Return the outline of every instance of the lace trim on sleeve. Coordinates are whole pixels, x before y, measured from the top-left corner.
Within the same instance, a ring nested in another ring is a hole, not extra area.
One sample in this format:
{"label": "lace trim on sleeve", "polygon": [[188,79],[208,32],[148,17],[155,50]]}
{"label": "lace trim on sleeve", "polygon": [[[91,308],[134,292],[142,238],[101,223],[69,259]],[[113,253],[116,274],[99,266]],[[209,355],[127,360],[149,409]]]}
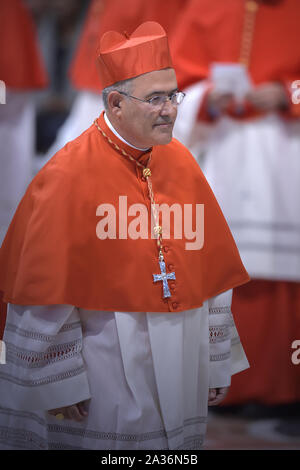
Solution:
{"label": "lace trim on sleeve", "polygon": [[20,348],[10,343],[6,343],[7,351],[7,362],[13,363],[13,364],[29,368],[38,368],[46,366],[55,362],[65,360],[73,357],[81,352],[82,346],[82,339],[77,339],[77,340],[63,344],[53,345],[49,347],[43,352],[36,352]]}

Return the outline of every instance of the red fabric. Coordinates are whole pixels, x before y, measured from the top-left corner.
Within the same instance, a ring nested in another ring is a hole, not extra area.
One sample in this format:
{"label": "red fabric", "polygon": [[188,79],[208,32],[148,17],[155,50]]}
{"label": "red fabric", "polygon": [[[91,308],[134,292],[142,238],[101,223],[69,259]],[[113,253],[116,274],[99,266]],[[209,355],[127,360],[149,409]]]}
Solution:
{"label": "red fabric", "polygon": [[[209,77],[209,65],[214,62],[238,62],[239,60],[245,11],[245,2],[240,0],[191,0],[177,25],[176,35],[173,35],[170,41],[170,47],[180,89],[184,88],[201,80]],[[299,19],[300,15],[300,2],[296,0],[284,0],[277,3],[260,3],[256,19],[249,71],[254,84],[259,84],[267,82],[279,81],[288,87],[291,82],[300,78],[300,49],[295,45],[300,43]],[[290,102],[290,111],[285,115],[300,117],[299,105]],[[258,114],[249,108],[248,113],[242,117],[247,118]]]}
{"label": "red fabric", "polygon": [[281,282],[261,280],[254,280],[244,286],[240,286],[234,290],[232,308],[236,325],[250,365],[249,369],[232,377],[232,382],[229,393],[223,404],[229,405],[255,401],[268,405],[300,401],[300,365],[293,364],[291,359],[294,349],[290,348],[294,340],[300,340],[300,283],[292,282]]}
{"label": "red fabric", "polygon": [[[156,204],[166,203],[170,207],[173,203],[186,204],[205,204],[204,245],[201,250],[185,250],[186,239],[175,239],[171,228],[171,238],[164,242],[164,254],[168,273],[175,269],[176,279],[171,299],[162,299],[162,283],[153,283],[153,274],[159,273],[156,240],[151,239],[151,223],[149,223],[149,239],[110,239],[100,240],[96,235],[96,227],[100,220],[95,213],[101,203],[111,204],[115,207],[118,221],[119,195],[126,195],[128,207],[137,203],[147,206],[149,217],[151,213],[147,182],[143,181],[140,168],[113,149],[97,128],[93,125],[79,137],[69,143],[51,159],[33,180],[17,210],[0,251],[0,289],[5,293],[4,300],[15,304],[28,305],[68,304],[90,309],[121,311],[175,312],[201,306],[204,300],[243,283],[248,282],[249,278],[241,262],[238,251],[222,213],[197,163],[187,149],[174,139],[170,144],[153,147],[151,163],[152,181]],[[98,121],[109,137],[127,152],[146,164],[150,154],[135,151],[117,139],[107,127],[102,114]]]}
{"label": "red fabric", "polygon": [[0,292],[0,341],[3,337],[4,329],[5,328],[6,316],[7,304],[3,302],[3,294],[4,293]]}
{"label": "red fabric", "polygon": [[37,41],[34,24],[32,20],[29,12],[21,0],[0,1],[0,19],[1,17],[0,40],[1,49],[0,58],[0,79],[4,81],[6,86],[17,89],[33,89],[45,87],[47,84],[47,77],[37,45]]}
{"label": "red fabric", "polygon": [[100,37],[107,31],[113,30],[122,33],[125,31],[130,35],[140,24],[146,21],[156,21],[160,23],[167,33],[168,39],[175,30],[176,20],[182,13],[189,0],[153,0],[149,1],[139,0],[103,0],[93,0],[89,9],[86,20],[76,54],[70,68],[70,75],[72,83],[76,88],[100,92],[103,87],[100,81],[99,73],[96,66],[97,49],[99,44]]}
{"label": "red fabric", "polygon": [[102,36],[98,53],[98,66],[101,84],[105,88],[117,82],[133,78],[146,73],[167,68],[173,67],[170,54],[166,33],[159,23],[155,22],[145,22],[138,27],[131,35],[127,37],[115,31],[108,31]]}

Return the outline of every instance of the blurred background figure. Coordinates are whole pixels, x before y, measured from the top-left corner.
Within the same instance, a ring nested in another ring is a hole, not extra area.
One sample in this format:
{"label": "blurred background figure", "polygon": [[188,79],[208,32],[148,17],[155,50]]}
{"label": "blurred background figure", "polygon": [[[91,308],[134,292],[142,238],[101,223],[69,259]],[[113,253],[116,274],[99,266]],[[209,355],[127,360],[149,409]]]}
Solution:
{"label": "blurred background figure", "polygon": [[0,31],[1,52],[0,57],[0,79],[6,84],[6,102],[0,105],[0,122],[1,158],[0,163],[1,167],[0,176],[0,244],[1,244],[17,205],[31,179],[33,156],[35,152],[35,109],[31,92],[43,88],[48,84],[46,74],[38,47],[35,27],[29,11],[22,0],[0,1],[0,16],[2,20]]}
{"label": "blurred background figure", "polygon": [[[1,245],[12,217],[16,208],[35,172],[35,154],[46,150],[54,138],[59,127],[68,114],[75,92],[69,82],[67,72],[76,41],[76,33],[80,25],[80,18],[87,2],[76,0],[12,0],[0,2],[0,16],[2,20],[0,32],[1,47],[0,62],[0,79],[6,84],[6,104],[0,104],[1,169],[0,174],[0,243]],[[1,339],[5,321],[5,312],[0,312],[0,337]]]}
{"label": "blurred background figure", "polygon": [[104,109],[101,96],[102,86],[98,74],[96,62],[99,37],[105,32],[111,30],[122,32],[126,31],[129,36],[143,21],[158,21],[168,33],[168,38],[176,29],[176,21],[183,12],[189,0],[152,0],[148,2],[140,0],[97,0],[92,0],[85,21],[82,32],[70,69],[70,80],[75,89],[79,91],[74,102],[70,113],[60,128],[55,140],[42,159],[38,162],[40,167],[69,141],[81,134],[93,121],[100,113]]}
{"label": "blurred background figure", "polygon": [[[251,368],[233,379],[226,405],[248,404],[269,405],[268,410],[278,411],[277,405],[292,404],[294,414],[300,399],[300,369],[291,361],[293,341],[300,339],[300,107],[293,99],[293,82],[300,79],[300,2],[296,0],[192,0],[184,13],[171,43],[179,85],[187,94],[178,115],[175,136],[191,149],[203,170],[219,202],[234,235],[244,263],[253,281],[233,291],[233,312]],[[288,434],[300,434],[300,421],[281,422],[277,429]],[[262,407],[252,408],[259,417]]]}
{"label": "blurred background figure", "polygon": [[[0,16],[2,20],[0,31],[0,42],[1,46],[0,63],[1,96],[0,113],[0,140],[1,144],[0,159],[0,245],[1,245],[12,217],[19,202],[32,177],[33,165],[33,157],[35,153],[35,107],[32,97],[32,92],[45,87],[47,83],[47,76],[38,46],[34,22],[25,4],[20,0],[0,1]],[[1,339],[5,320],[4,312],[0,312],[0,337]]]}
{"label": "blurred background figure", "polygon": [[38,155],[43,155],[50,147],[55,139],[59,129],[67,118],[77,93],[69,79],[68,72],[80,35],[84,19],[90,2],[78,0],[25,0],[33,15],[36,23],[40,47],[47,69],[49,77],[49,85],[47,89],[35,97],[35,101],[37,108],[37,128],[36,151]]}

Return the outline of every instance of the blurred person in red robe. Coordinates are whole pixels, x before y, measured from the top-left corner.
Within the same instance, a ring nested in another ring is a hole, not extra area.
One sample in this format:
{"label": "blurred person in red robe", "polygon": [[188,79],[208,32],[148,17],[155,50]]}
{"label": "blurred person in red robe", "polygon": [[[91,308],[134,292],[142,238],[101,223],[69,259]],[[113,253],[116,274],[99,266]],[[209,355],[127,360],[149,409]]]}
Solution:
{"label": "blurred person in red robe", "polygon": [[55,140],[57,132],[69,114],[73,102],[77,94],[69,79],[68,72],[82,28],[83,22],[90,3],[79,0],[30,0],[25,0],[30,6],[36,25],[41,50],[48,74],[49,84],[46,90],[37,94],[35,98],[37,111],[36,126],[37,137],[36,142],[36,149],[37,157],[35,161],[36,171],[43,163],[42,158]]}
{"label": "blurred person in red robe", "polygon": [[[47,85],[47,77],[38,47],[35,26],[25,3],[20,0],[0,1],[0,15],[2,19],[0,34],[1,53],[0,58],[1,101],[0,108],[0,139],[2,143],[0,163],[1,168],[0,175],[0,244],[1,244],[18,203],[32,177],[33,171],[33,159],[35,152],[35,109],[31,92],[43,88]],[[0,337],[2,337],[3,323],[3,316],[0,316]]]}
{"label": "blurred person in red robe", "polygon": [[192,0],[183,15],[171,42],[174,53],[174,62],[180,87],[184,89],[187,95],[178,117],[175,135],[188,146],[199,163],[213,189],[236,239],[243,260],[252,279],[251,283],[236,289],[233,300],[233,313],[238,312],[236,319],[248,355],[251,368],[233,379],[232,387],[224,403],[228,405],[254,402],[266,405],[294,404],[300,401],[300,368],[292,362],[293,342],[300,339],[300,157],[300,106],[297,96],[297,81],[300,77],[300,31],[299,27],[300,3],[296,0],[196,0]]}

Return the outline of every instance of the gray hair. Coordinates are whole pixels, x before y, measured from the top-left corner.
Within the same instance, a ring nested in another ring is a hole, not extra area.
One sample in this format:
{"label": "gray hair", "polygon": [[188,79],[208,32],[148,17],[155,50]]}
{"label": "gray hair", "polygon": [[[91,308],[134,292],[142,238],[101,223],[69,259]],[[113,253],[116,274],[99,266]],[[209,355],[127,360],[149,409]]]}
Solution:
{"label": "gray hair", "polygon": [[134,78],[133,78],[125,80],[121,81],[120,81],[107,87],[102,90],[102,96],[104,105],[106,112],[108,109],[108,96],[110,92],[115,91],[122,92],[130,94],[132,87]]}

